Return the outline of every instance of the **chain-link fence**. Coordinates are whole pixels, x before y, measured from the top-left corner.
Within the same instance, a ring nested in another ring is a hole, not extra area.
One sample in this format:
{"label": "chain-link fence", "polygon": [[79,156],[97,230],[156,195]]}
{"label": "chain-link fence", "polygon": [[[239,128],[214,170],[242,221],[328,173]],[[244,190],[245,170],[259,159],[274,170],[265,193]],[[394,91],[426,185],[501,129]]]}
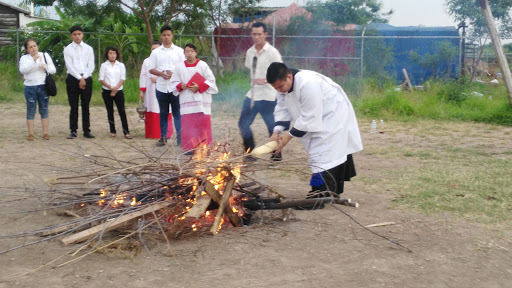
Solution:
{"label": "chain-link fence", "polygon": [[[398,34],[399,35],[380,35],[366,31],[352,31],[346,34],[294,36],[277,34],[273,29],[267,40],[281,52],[284,61],[295,68],[316,70],[338,80],[350,78],[359,81],[367,77],[387,77],[399,83],[404,80],[403,69],[408,72],[410,80],[418,84],[431,77],[450,78],[458,77],[461,72],[462,59],[471,52],[467,44],[465,52],[462,44],[465,39],[452,31],[449,37],[433,33],[418,36]],[[216,73],[245,69],[243,64],[246,50],[253,44],[247,29],[245,34],[236,34],[220,30],[208,35],[196,35],[174,34],[174,43],[181,47],[190,42],[195,43],[199,50],[199,58],[208,62]],[[106,46],[114,45],[120,50],[121,56],[131,76],[138,75],[143,60],[150,55],[150,47],[147,34],[136,33],[85,32],[84,41],[93,47],[98,67],[104,61],[103,50]],[[0,32],[9,34],[13,42],[9,45],[2,47],[0,56],[2,61],[17,61],[23,52],[23,42],[28,38],[35,38],[41,50],[48,51],[52,55],[60,73],[65,72],[62,52],[65,46],[71,42],[68,31],[42,31],[22,29],[2,30]],[[482,59],[491,61],[492,55],[487,55]],[[475,57],[473,52],[469,58]]]}

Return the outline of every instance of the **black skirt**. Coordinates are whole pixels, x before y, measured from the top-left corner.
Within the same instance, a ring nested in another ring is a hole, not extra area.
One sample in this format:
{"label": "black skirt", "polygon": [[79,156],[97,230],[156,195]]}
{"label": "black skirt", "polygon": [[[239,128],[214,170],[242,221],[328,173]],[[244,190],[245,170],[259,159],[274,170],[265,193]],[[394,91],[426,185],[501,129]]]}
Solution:
{"label": "black skirt", "polygon": [[318,186],[312,186],[312,191],[330,191],[340,194],[344,192],[344,181],[349,181],[352,177],[356,176],[356,172],[354,163],[353,158],[351,154],[347,155],[347,160],[343,163],[326,171],[322,172],[323,184]]}

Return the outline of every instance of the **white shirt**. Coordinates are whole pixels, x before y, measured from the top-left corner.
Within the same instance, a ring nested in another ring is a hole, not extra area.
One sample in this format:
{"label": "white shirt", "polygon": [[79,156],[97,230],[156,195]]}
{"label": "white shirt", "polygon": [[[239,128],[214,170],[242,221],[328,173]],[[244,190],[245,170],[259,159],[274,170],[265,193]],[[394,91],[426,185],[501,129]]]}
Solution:
{"label": "white shirt", "polygon": [[[171,84],[174,88],[172,92],[177,96],[179,95],[180,107],[180,113],[181,115],[196,113],[203,113],[207,115],[211,115],[212,94],[217,94],[218,90],[215,77],[213,73],[206,62],[202,61],[198,61],[196,64],[189,65],[184,62],[181,63],[176,66],[176,70],[171,78]],[[206,79],[204,83],[209,86],[203,93],[198,92],[194,93],[188,89],[179,92],[177,86],[183,84],[181,83],[187,84],[194,74],[198,73]]]}
{"label": "white shirt", "polygon": [[[163,45],[153,50],[149,58],[149,69],[155,69],[161,71],[170,71],[174,72],[176,65],[184,61],[185,61],[184,51],[182,48],[172,44],[170,48],[165,48]],[[161,92],[168,93],[173,91],[170,80],[165,80],[163,77],[159,76],[157,78],[156,89]]]}
{"label": "white shirt", "polygon": [[[120,80],[126,80],[126,70],[124,64],[116,60],[113,66],[108,60],[101,64],[99,74],[98,81],[104,80],[108,84],[115,87],[119,84]],[[102,84],[102,89],[110,90],[110,88]],[[122,85],[119,89],[120,90],[124,89]]]}
{"label": "white shirt", "polygon": [[[36,86],[45,84],[46,73],[55,74],[56,72],[56,68],[52,60],[52,59],[48,53],[43,53],[46,58],[47,65],[45,62],[42,52],[38,52],[39,56],[36,62],[30,54],[26,54],[21,57],[19,63],[19,69],[20,73],[24,75],[24,86]],[[46,66],[46,70],[40,68],[41,63]]]}
{"label": "white shirt", "polygon": [[[271,45],[267,41],[262,49],[258,53],[254,45],[247,50],[245,61],[245,66],[250,69],[251,84],[253,79],[266,79],[267,70],[271,63],[276,62],[283,62],[281,55],[278,50]],[[254,84],[251,88],[246,95],[246,96],[250,98],[254,95],[254,101],[264,100],[269,101],[275,101],[276,90],[269,84],[267,83],[263,85]],[[253,72],[253,62],[255,56],[257,57],[256,68]]]}
{"label": "white shirt", "polygon": [[[277,93],[277,104],[274,112],[275,122],[284,121],[294,121],[293,128],[306,132],[304,136],[299,138],[308,153],[308,163],[313,173],[317,173],[337,166],[345,162],[348,155],[362,150],[363,148],[357,121],[353,107],[348,97],[340,86],[327,77],[316,72],[305,70],[301,70],[295,74],[291,93]],[[273,130],[282,131],[285,127],[277,126]]]}
{"label": "white shirt", "polygon": [[95,66],[94,61],[94,53],[92,47],[88,45],[82,41],[79,45],[73,42],[64,48],[64,56],[65,64],[67,69],[67,73],[71,75],[78,80],[82,78],[89,78],[92,74],[94,70]]}

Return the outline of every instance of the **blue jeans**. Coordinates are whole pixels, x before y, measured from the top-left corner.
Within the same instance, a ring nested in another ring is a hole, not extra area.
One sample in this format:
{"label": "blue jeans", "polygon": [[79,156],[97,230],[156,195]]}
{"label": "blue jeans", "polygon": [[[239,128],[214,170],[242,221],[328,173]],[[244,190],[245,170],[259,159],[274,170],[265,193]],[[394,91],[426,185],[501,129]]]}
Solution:
{"label": "blue jeans", "polygon": [[250,107],[251,99],[247,97],[244,101],[241,113],[238,124],[243,139],[244,149],[246,151],[254,149],[255,145],[252,131],[250,127],[258,113],[260,114],[267,127],[269,135],[270,137],[272,135],[274,126],[274,110],[277,103],[276,101],[268,101],[262,100],[258,101],[254,101],[254,105],[252,108]]}
{"label": "blue jeans", "polygon": [[44,85],[39,85],[37,86],[24,86],[24,92],[27,104],[27,114],[26,116],[27,120],[34,120],[36,112],[37,106],[39,106],[39,114],[41,115],[41,119],[45,119],[49,117],[49,97],[45,90]]}
{"label": "blue jeans", "polygon": [[156,90],[156,97],[158,101],[160,110],[160,122],[161,138],[166,138],[167,136],[168,123],[169,109],[169,104],[171,105],[171,109],[173,118],[174,126],[176,130],[177,134],[177,141],[178,145],[181,145],[181,119],[180,110],[179,97],[174,96],[172,92],[164,93]]}

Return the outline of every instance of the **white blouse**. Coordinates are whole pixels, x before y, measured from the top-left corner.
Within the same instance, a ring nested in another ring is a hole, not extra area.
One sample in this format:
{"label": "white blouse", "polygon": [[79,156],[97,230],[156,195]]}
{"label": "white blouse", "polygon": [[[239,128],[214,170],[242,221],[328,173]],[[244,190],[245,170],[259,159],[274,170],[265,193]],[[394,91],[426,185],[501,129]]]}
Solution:
{"label": "white blouse", "polygon": [[[35,61],[31,54],[26,54],[21,57],[19,63],[19,69],[20,73],[24,75],[24,86],[31,86],[44,85],[46,76],[46,71],[51,74],[56,74],[56,68],[52,60],[52,59],[48,53],[43,53],[46,58],[46,64],[42,52],[38,52],[40,57]],[[39,65],[44,64],[45,69],[41,69]]]}
{"label": "white blouse", "polygon": [[[113,66],[108,60],[101,64],[99,74],[99,81],[103,80],[111,86],[117,86],[121,80],[126,80],[126,69],[124,64],[116,60]],[[102,84],[103,89],[110,90],[110,88]],[[123,91],[123,85],[118,89]]]}

